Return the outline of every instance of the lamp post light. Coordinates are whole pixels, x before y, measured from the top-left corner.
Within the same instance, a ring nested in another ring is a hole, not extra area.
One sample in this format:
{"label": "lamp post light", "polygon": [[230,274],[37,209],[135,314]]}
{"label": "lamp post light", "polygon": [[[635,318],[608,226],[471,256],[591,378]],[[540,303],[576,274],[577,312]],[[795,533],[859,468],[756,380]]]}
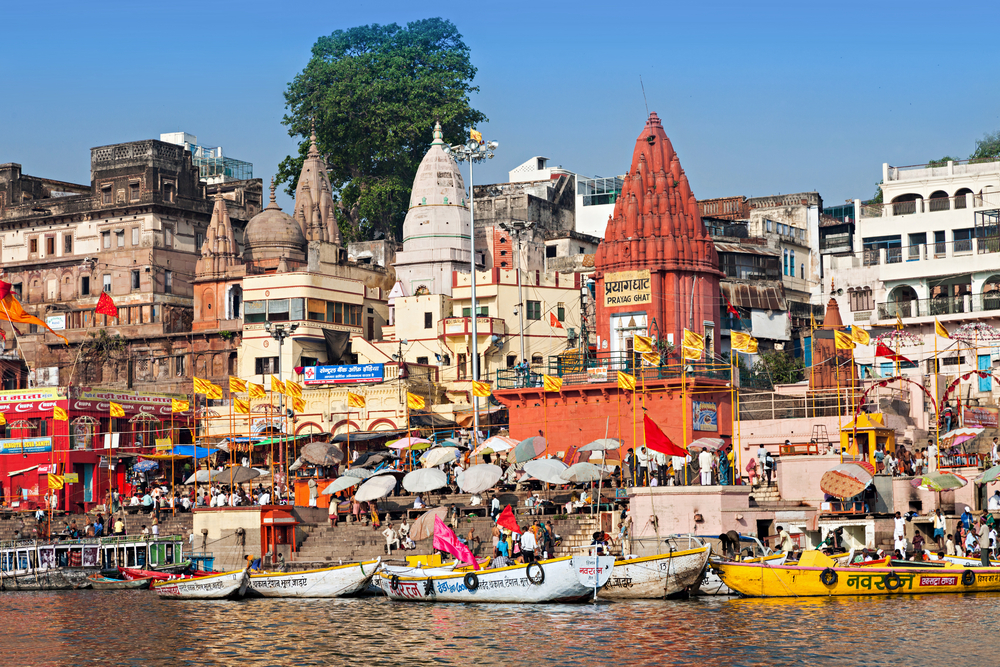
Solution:
{"label": "lamp post light", "polygon": [[[467,143],[444,147],[445,153],[452,155],[457,162],[468,161],[470,169],[469,185],[470,201],[470,240],[471,256],[470,261],[471,283],[471,334],[472,348],[471,352],[473,381],[479,381],[478,339],[477,335],[476,266],[474,212],[474,174],[473,167],[474,163],[493,158],[499,143],[494,141],[477,141],[471,138]],[[473,394],[473,404],[474,426],[473,440],[478,445],[479,418],[478,411],[478,398]]]}
{"label": "lamp post light", "polygon": [[524,303],[522,295],[521,268],[521,238],[524,233],[533,228],[534,222],[518,220],[513,220],[509,223],[503,222],[498,226],[516,236],[517,240],[517,252],[515,268],[517,276],[518,300],[516,312],[519,319],[519,327],[520,359],[523,364],[525,360],[524,333]]}
{"label": "lamp post light", "polygon": [[[294,323],[287,326],[280,324],[273,324],[270,322],[265,322],[265,329],[278,344],[278,350],[277,377],[281,381],[282,349],[284,340],[289,337],[295,332],[299,325]],[[282,416],[282,426],[287,415],[285,409],[284,392],[279,395],[279,412]],[[285,440],[280,434],[281,440],[279,470],[285,459]],[[286,477],[286,489],[288,489],[288,480]],[[283,436],[283,428],[281,433]]]}

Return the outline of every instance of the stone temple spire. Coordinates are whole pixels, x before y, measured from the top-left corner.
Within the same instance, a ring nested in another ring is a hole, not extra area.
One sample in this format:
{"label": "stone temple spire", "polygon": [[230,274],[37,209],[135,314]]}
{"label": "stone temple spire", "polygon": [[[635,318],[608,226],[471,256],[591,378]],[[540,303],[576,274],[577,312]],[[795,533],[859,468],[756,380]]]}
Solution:
{"label": "stone temple spire", "polygon": [[300,175],[296,189],[293,217],[299,224],[304,237],[309,241],[327,241],[338,245],[342,243],[335,213],[335,206],[332,196],[332,190],[324,161],[318,149],[316,136],[314,128],[310,136],[310,147]]}
{"label": "stone temple spire", "polygon": [[226,204],[224,199],[221,195],[216,198],[210,223],[206,231],[205,240],[201,249],[201,256],[196,263],[196,276],[201,277],[225,273],[228,269],[242,264]]}

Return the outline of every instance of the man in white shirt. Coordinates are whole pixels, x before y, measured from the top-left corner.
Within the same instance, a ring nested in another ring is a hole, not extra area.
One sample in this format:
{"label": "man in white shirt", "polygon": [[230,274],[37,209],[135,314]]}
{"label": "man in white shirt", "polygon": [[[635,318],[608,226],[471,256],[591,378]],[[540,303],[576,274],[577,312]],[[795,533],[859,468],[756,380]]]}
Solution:
{"label": "man in white shirt", "polygon": [[713,459],[712,454],[705,447],[698,456],[701,479],[701,486],[708,486],[712,485],[712,467]]}
{"label": "man in white shirt", "polygon": [[521,552],[524,558],[524,563],[529,563],[534,562],[534,550],[538,547],[534,534],[529,530],[525,530],[520,539],[521,548]]}
{"label": "man in white shirt", "polygon": [[425,507],[424,503],[420,494],[418,494],[415,499],[413,504],[413,508],[420,509]]}
{"label": "man in white shirt", "polygon": [[893,535],[895,541],[905,537],[905,520],[897,510],[894,519],[894,531]]}
{"label": "man in white shirt", "polygon": [[1000,511],[1000,490],[997,490],[994,495],[989,498],[988,503],[987,509],[991,512],[996,511]]}
{"label": "man in white shirt", "polygon": [[400,546],[399,537],[397,531],[393,529],[391,522],[388,522],[386,528],[381,532],[386,538],[387,545],[386,549],[388,554],[391,555],[393,547],[399,550]]}
{"label": "man in white shirt", "polygon": [[682,456],[672,456],[671,461],[674,471],[674,486],[683,486],[685,483],[685,473],[686,459]]}
{"label": "man in white shirt", "polygon": [[991,449],[991,461],[994,466],[1000,464],[1000,442],[998,442],[998,438],[994,437],[992,442]]}
{"label": "man in white shirt", "polygon": [[266,505],[270,504],[270,496],[269,492],[265,490],[260,496],[258,500],[259,505]]}
{"label": "man in white shirt", "polygon": [[650,452],[645,446],[641,446],[636,449],[636,454],[639,470],[638,486],[649,486],[649,466]]}

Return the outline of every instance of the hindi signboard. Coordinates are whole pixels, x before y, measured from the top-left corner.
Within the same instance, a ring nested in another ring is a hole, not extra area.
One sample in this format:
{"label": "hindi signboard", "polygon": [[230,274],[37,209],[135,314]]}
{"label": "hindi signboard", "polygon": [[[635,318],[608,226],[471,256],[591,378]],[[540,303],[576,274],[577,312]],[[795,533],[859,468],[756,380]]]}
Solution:
{"label": "hindi signboard", "polygon": [[615,272],[604,274],[603,291],[604,307],[612,307],[626,305],[638,305],[651,303],[651,285],[650,270],[646,270]]}
{"label": "hindi signboard", "polygon": [[308,385],[331,384],[364,383],[378,383],[384,381],[384,364],[377,363],[369,364],[348,364],[332,366],[316,366],[303,368],[303,384]]}
{"label": "hindi signboard", "polygon": [[963,420],[964,426],[971,427],[998,428],[998,415],[1000,415],[1000,409],[984,407],[963,407]]}

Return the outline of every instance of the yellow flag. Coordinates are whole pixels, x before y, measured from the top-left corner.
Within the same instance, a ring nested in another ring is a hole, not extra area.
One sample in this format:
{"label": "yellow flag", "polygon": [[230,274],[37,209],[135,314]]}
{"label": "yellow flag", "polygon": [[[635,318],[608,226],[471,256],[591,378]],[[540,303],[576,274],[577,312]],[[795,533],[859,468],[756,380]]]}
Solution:
{"label": "yellow flag", "polygon": [[4,413],[0,413],[0,425],[6,425],[7,423]]}
{"label": "yellow flag", "polygon": [[189,410],[190,406],[189,401],[175,399],[171,399],[171,412],[184,412]]}
{"label": "yellow flag", "polygon": [[858,344],[863,345],[868,345],[870,342],[870,335],[866,330],[859,326],[852,326],[851,335],[852,340]]}
{"label": "yellow flag", "polygon": [[349,407],[358,408],[364,408],[366,404],[365,398],[364,396],[348,392],[348,398],[347,402]]}
{"label": "yellow flag", "polygon": [[271,391],[279,393],[285,393],[284,383],[279,379],[273,375],[270,376],[271,386]]}
{"label": "yellow flag", "polygon": [[815,319],[814,315],[811,311],[810,314],[810,325],[811,329],[815,329],[817,328]]}
{"label": "yellow flag", "polygon": [[230,375],[229,380],[229,388],[231,393],[242,393],[247,391],[247,382],[244,380]]}
{"label": "yellow flag", "polygon": [[661,361],[659,354],[655,353],[646,353],[642,355],[643,361],[652,366],[659,366]]}
{"label": "yellow flag", "polygon": [[205,396],[210,399],[223,399],[223,392],[222,387],[213,383],[208,383],[208,387]]}
{"label": "yellow flag", "polygon": [[488,383],[479,381],[472,381],[472,392],[474,396],[484,398],[490,396],[491,392],[491,388]]}
{"label": "yellow flag", "polygon": [[483,142],[482,134],[478,131],[473,129],[470,132],[470,138],[480,144],[484,143]]}
{"label": "yellow flag", "polygon": [[425,402],[424,398],[414,394],[407,392],[407,405],[409,409],[416,410],[425,408]]}
{"label": "yellow flag", "polygon": [[61,421],[68,421],[68,416],[66,410],[60,407],[56,406],[53,410],[53,419]]}
{"label": "yellow flag", "polygon": [[247,384],[249,396],[250,399],[262,399],[266,398],[266,393],[263,386],[264,385],[251,383],[248,382]]}
{"label": "yellow flag", "polygon": [[635,391],[636,379],[634,376],[618,370],[617,375],[617,383],[619,388],[626,391]]}
{"label": "yellow flag", "polygon": [[682,352],[682,357],[686,360],[700,360],[704,351],[704,337],[687,329],[683,329]]}
{"label": "yellow flag", "polygon": [[543,388],[545,392],[557,392],[561,391],[563,381],[562,378],[548,375],[543,375]]}
{"label": "yellow flag", "polygon": [[835,347],[839,350],[852,350],[855,346],[855,342],[852,340],[851,335],[846,332],[837,330],[839,331],[835,331]]}
{"label": "yellow flag", "polygon": [[114,417],[121,418],[125,417],[125,412],[122,405],[110,401],[109,406],[110,417]]}
{"label": "yellow flag", "polygon": [[935,318],[935,331],[936,335],[941,337],[950,339],[950,335],[946,328]]}
{"label": "yellow flag", "polygon": [[299,398],[292,398],[293,410],[296,412],[300,413],[305,411],[305,403],[303,399]]}
{"label": "yellow flag", "polygon": [[52,474],[48,474],[48,485],[49,489],[57,490],[64,488],[64,480],[63,476]]}
{"label": "yellow flag", "polygon": [[641,354],[654,352],[654,345],[651,337],[635,335],[633,338],[633,351],[636,353]]}
{"label": "yellow flag", "polygon": [[249,399],[242,399],[237,397],[233,399],[233,408],[236,413],[243,414],[249,414],[250,412]]}
{"label": "yellow flag", "polygon": [[207,380],[196,377],[193,377],[193,381],[194,393],[207,395],[209,393],[212,383]]}
{"label": "yellow flag", "polygon": [[734,351],[750,354],[755,354],[758,350],[758,342],[750,333],[735,331],[731,331],[731,346]]}
{"label": "yellow flag", "polygon": [[897,330],[901,330],[905,327],[901,319],[901,317],[898,311],[897,310],[896,319],[896,326]]}
{"label": "yellow flag", "polygon": [[284,382],[285,388],[285,394],[292,398],[302,398],[303,389],[301,385],[291,380]]}

